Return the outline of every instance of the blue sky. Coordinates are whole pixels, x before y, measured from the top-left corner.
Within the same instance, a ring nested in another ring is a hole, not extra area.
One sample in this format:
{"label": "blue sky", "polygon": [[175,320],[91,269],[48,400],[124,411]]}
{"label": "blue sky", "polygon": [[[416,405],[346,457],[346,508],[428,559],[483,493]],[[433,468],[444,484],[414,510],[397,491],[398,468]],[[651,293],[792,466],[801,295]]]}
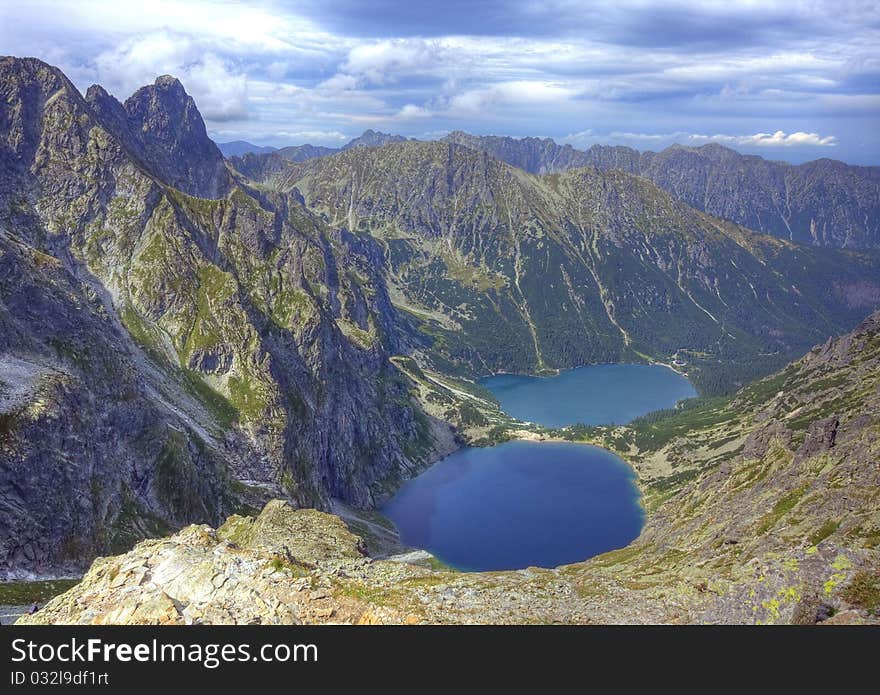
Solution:
{"label": "blue sky", "polygon": [[584,149],[597,141],[656,150],[675,142],[700,145],[711,140],[773,159],[800,161],[826,156],[862,164],[880,165],[880,3],[872,1],[702,1],[592,3],[574,0],[422,3],[414,0],[260,2],[79,0],[32,0],[0,3],[0,53],[36,56],[61,67],[82,90],[97,81],[121,99],[160,74],[175,74],[194,96],[216,141],[244,139],[260,144],[342,144],[368,127],[420,138],[435,138],[455,129],[484,134],[548,136]]}

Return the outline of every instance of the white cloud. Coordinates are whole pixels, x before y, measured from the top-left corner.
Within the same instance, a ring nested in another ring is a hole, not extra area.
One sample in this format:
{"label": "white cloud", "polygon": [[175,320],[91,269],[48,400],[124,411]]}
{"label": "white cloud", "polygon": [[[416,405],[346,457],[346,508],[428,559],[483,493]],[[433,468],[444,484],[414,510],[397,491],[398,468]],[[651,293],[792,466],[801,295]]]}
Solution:
{"label": "white cloud", "polygon": [[780,130],[772,134],[762,133],[740,137],[736,139],[737,144],[774,147],[783,146],[836,146],[836,137],[832,135],[823,137],[816,133],[796,132],[788,134]]}
{"label": "white cloud", "polygon": [[344,143],[353,138],[338,131],[304,130],[297,131],[277,131],[274,135],[281,138],[288,139],[292,141],[317,142],[340,142]]}
{"label": "white cloud", "polygon": [[[657,149],[673,142],[692,144],[715,141],[796,159],[814,154],[810,148],[832,148],[843,158],[875,165],[880,148],[876,125],[880,107],[877,9],[870,4],[811,0],[790,10],[785,2],[748,0],[746,9],[736,0],[678,1],[664,8],[641,0],[628,1],[624,9],[594,8],[596,22],[582,30],[566,23],[592,11],[582,3],[564,0],[551,5],[521,0],[498,23],[477,8],[457,24],[443,20],[448,34],[435,36],[436,15],[413,5],[399,23],[377,24],[314,9],[316,4],[258,0],[145,0],[137,3],[96,0],[0,1],[0,36],[6,53],[38,56],[60,66],[81,89],[97,81],[122,99],[163,72],[178,76],[213,128],[234,128],[245,139],[267,142],[278,133],[347,133],[369,126],[415,136],[418,132],[459,129],[488,133],[574,133],[565,140],[578,144],[621,142]],[[734,6],[759,27],[761,14],[769,3],[774,21],[797,20],[789,30],[770,24],[762,42],[753,43],[749,28],[717,21]],[[663,17],[695,20],[692,26],[662,25]],[[506,36],[498,28],[517,12],[521,13]],[[548,32],[547,17],[558,23]],[[712,42],[711,30],[725,41]]]}
{"label": "white cloud", "polygon": [[409,119],[424,118],[432,116],[433,114],[430,110],[413,104],[405,104],[398,112],[395,117],[395,118],[404,120]]}
{"label": "white cloud", "polygon": [[589,129],[562,137],[561,142],[582,146],[611,141],[650,144],[675,142],[694,145],[712,142],[718,142],[732,145],[770,147],[796,147],[800,146],[817,147],[831,147],[837,145],[837,138],[832,135],[822,136],[817,133],[810,133],[799,131],[788,134],[781,130],[772,133],[759,133],[744,135],[717,134],[713,135],[681,132],[667,133],[643,133],[615,131],[607,134],[598,134]]}
{"label": "white cloud", "polygon": [[579,90],[571,85],[554,82],[531,80],[518,80],[496,83],[484,88],[468,90],[452,97],[449,101],[449,109],[453,112],[483,112],[494,106],[505,106],[529,104],[546,104],[570,99],[578,94]]}
{"label": "white cloud", "polygon": [[338,73],[332,77],[320,83],[317,87],[318,89],[331,92],[336,91],[344,91],[357,89],[361,81],[356,77],[352,75],[342,73]]}
{"label": "white cloud", "polygon": [[20,4],[15,13],[26,18],[28,22],[61,36],[80,31],[94,37],[140,36],[173,27],[176,32],[199,38],[204,43],[213,43],[215,49],[221,46],[237,51],[258,51],[268,53],[317,50],[340,39],[322,31],[309,19],[288,12],[274,11],[251,2],[218,2],[214,0],[145,0],[109,3],[105,0],[30,0]]}
{"label": "white cloud", "polygon": [[359,75],[376,84],[396,81],[399,77],[426,72],[431,72],[439,65],[446,62],[449,57],[444,48],[439,42],[416,39],[394,39],[359,45],[351,49],[345,62],[341,67],[343,72],[350,75]]}

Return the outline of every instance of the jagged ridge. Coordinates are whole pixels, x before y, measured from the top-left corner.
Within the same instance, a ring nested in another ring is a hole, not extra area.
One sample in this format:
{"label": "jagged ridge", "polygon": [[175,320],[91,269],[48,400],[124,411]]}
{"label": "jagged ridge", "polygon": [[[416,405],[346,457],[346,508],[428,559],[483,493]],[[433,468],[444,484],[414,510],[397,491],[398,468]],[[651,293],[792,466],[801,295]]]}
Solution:
{"label": "jagged ridge", "polygon": [[694,148],[675,145],[657,153],[620,146],[593,145],[586,151],[559,145],[549,138],[516,138],[493,136],[476,136],[457,131],[446,136],[446,140],[488,153],[506,162],[535,174],[556,173],[585,166],[594,166],[603,170],[618,169],[647,178],[693,207],[764,233],[795,241],[821,246],[866,249],[880,247],[880,168],[853,166],[825,158],[798,165],[772,161],[751,155],[742,155],[733,150],[714,143]]}

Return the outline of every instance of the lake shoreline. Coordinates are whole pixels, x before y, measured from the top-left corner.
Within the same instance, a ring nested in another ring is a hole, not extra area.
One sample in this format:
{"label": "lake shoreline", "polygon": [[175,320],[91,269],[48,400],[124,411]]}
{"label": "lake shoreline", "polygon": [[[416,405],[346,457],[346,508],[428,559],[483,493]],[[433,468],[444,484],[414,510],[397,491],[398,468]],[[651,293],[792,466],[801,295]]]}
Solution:
{"label": "lake shoreline", "polygon": [[443,562],[463,572],[512,570],[533,567],[552,568],[580,561],[627,545],[639,536],[647,517],[641,499],[642,491],[632,466],[610,449],[586,442],[542,441],[552,452],[536,451],[535,441],[512,439],[495,447],[465,447],[402,486],[400,492],[380,512],[394,523],[405,545],[427,551]]}
{"label": "lake shoreline", "polygon": [[[606,438],[568,438],[565,433],[580,426],[606,428],[622,427],[645,414],[669,407],[699,394],[686,376],[669,364],[640,362],[589,365],[558,372],[554,375],[528,375],[501,373],[477,381],[497,402],[507,422],[496,440],[483,439],[464,446],[435,462],[419,475],[402,484],[393,497],[380,508],[380,512],[394,523],[406,545],[436,553],[445,561],[463,570],[511,569],[513,565],[487,566],[488,558],[474,557],[465,562],[445,554],[444,546],[433,545],[426,535],[434,526],[455,523],[442,520],[446,502],[435,508],[444,493],[443,486],[470,485],[457,480],[443,482],[443,476],[456,466],[477,465],[484,460],[491,465],[521,465],[523,455],[539,468],[545,463],[558,464],[561,454],[497,450],[511,444],[584,445],[594,451],[576,455],[568,452],[569,461],[611,460],[625,470],[634,507],[641,520],[633,536],[622,545],[608,545],[558,562],[555,566],[585,559],[628,544],[639,537],[647,517],[646,486],[629,451],[621,451],[609,445]],[[584,499],[571,502],[588,514],[590,505],[598,505],[608,517],[580,530],[584,538],[597,533],[597,527],[613,529],[615,518],[629,507],[630,502],[615,502],[613,497],[588,502],[593,492],[589,478],[591,471],[584,471],[579,490]],[[534,481],[534,496],[548,494],[550,499],[564,499],[566,493],[554,489],[556,470],[549,479]],[[476,500],[478,505],[490,504],[495,488],[511,484],[501,472],[492,482],[484,482],[486,499]],[[407,497],[423,494],[422,507],[412,506],[402,515],[395,510],[395,504],[408,504]],[[531,521],[538,530],[547,525],[540,515]],[[422,536],[412,535],[406,524],[416,524]],[[465,486],[457,494],[464,498],[475,493]],[[453,535],[443,540],[454,547],[458,539]],[[455,512],[463,516],[474,511],[459,507]],[[508,499],[498,499],[491,503],[503,508]],[[531,559],[525,565],[552,566]],[[560,510],[547,508],[548,520]],[[520,509],[507,512],[513,522]],[[502,529],[498,541],[509,541]],[[481,533],[483,529],[475,528],[462,533]],[[574,519],[569,528],[575,529],[578,519]],[[488,554],[494,550],[489,543]]]}

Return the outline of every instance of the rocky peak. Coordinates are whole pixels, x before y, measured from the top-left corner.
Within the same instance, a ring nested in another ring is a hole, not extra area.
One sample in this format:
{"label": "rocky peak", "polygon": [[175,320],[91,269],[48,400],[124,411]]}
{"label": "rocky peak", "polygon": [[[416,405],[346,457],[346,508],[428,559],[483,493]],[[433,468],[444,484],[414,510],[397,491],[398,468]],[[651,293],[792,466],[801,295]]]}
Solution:
{"label": "rocky peak", "polygon": [[141,143],[130,131],[127,115],[123,104],[110,94],[100,85],[94,84],[88,88],[85,98],[95,117],[105,130],[116,135],[132,152],[143,155]]}
{"label": "rocky peak", "polygon": [[[5,104],[0,113],[0,166],[4,172],[29,168],[36,154],[47,119],[51,121],[57,112],[83,110],[82,99],[76,89],[60,70],[34,58],[19,58],[8,56],[0,58],[0,103]],[[76,119],[73,123],[75,130],[79,123]],[[72,135],[69,131],[58,137]]]}
{"label": "rocky peak", "polygon": [[[204,122],[192,97],[188,95],[180,81],[170,75],[158,77],[153,85],[144,86],[135,92],[123,105],[130,134],[138,143],[147,164],[167,183],[191,195],[207,198],[221,198],[229,188],[230,180],[220,150],[208,136]],[[127,134],[119,132],[120,124],[116,124],[118,134],[125,139]],[[108,101],[101,97],[100,102]]]}
{"label": "rocky peak", "polygon": [[384,133],[380,131],[375,131],[371,129],[367,129],[361,136],[352,140],[343,147],[342,150],[360,147],[376,147],[391,143],[402,142],[407,141],[407,138],[403,136]]}

